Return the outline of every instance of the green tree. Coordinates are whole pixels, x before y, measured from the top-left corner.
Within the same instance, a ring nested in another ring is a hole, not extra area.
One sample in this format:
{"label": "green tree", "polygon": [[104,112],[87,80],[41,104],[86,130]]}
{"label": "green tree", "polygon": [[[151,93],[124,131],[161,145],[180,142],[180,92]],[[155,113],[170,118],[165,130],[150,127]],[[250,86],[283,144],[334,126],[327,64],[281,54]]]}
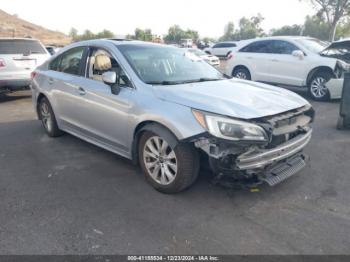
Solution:
{"label": "green tree", "polygon": [[78,31],[77,29],[72,27],[69,33],[69,36],[73,39],[71,40],[76,41],[78,37]]}
{"label": "green tree", "polygon": [[305,0],[311,2],[317,11],[317,15],[321,20],[325,21],[328,26],[328,40],[332,42],[335,38],[338,24],[345,18],[350,14],[350,0]]}
{"label": "green tree", "polygon": [[136,28],[134,34],[135,35],[129,35],[130,40],[131,39],[145,41],[152,41],[153,37],[151,29],[145,29],[145,30],[138,28]]}
{"label": "green tree", "polygon": [[257,15],[250,18],[242,17],[239,22],[239,28],[240,29],[235,32],[235,40],[242,40],[265,36],[265,34],[262,28],[261,29],[261,24],[264,19],[264,17],[260,14]]}
{"label": "green tree", "polygon": [[265,34],[262,28],[261,29],[261,24],[264,19],[264,17],[260,14],[257,15],[250,18],[243,17],[239,20],[238,29],[234,30],[234,24],[230,21],[225,27],[225,31],[224,35],[220,38],[221,41],[234,40],[242,40],[265,36]]}
{"label": "green tree", "polygon": [[336,39],[342,38],[346,38],[350,37],[350,20],[349,16],[346,20],[340,23],[337,28],[336,35]]}
{"label": "green tree", "polygon": [[106,29],[105,29],[102,31],[95,34],[91,31],[89,30],[85,30],[83,34],[78,34],[78,31],[74,28],[72,28],[69,34],[69,36],[71,36],[74,42],[75,41],[80,41],[93,39],[106,38],[112,38],[115,36],[114,33]]}
{"label": "green tree", "polygon": [[196,42],[199,38],[199,34],[198,31],[193,30],[189,29],[187,29],[182,38],[189,38]]}
{"label": "green tree", "polygon": [[290,25],[292,26],[287,25],[280,28],[274,29],[271,30],[270,33],[272,36],[296,36],[301,35],[303,30],[303,26],[302,25],[298,25],[294,24],[296,25]]}
{"label": "green tree", "polygon": [[303,33],[304,36],[308,36],[317,38],[323,40],[328,40],[329,38],[329,26],[324,20],[317,16],[307,16],[304,24]]}
{"label": "green tree", "polygon": [[184,30],[178,25],[173,25],[168,29],[168,33],[164,38],[165,42],[170,43],[175,43],[179,44],[181,39],[192,39],[193,41],[197,41],[199,38],[199,34],[197,31],[190,29]]}
{"label": "green tree", "polygon": [[226,26],[225,25],[224,34],[219,40],[222,41],[230,41],[234,40],[234,31],[235,33],[234,23],[232,22],[228,22]]}
{"label": "green tree", "polygon": [[95,38],[112,38],[116,35],[114,33],[106,29],[104,29],[104,30],[96,34]]}
{"label": "green tree", "polygon": [[173,25],[168,29],[168,33],[164,38],[165,41],[169,43],[179,43],[182,38],[184,34],[184,32],[179,25]]}
{"label": "green tree", "polygon": [[96,35],[92,32],[89,30],[85,30],[83,34],[79,36],[80,40],[86,40],[95,39],[96,37]]}

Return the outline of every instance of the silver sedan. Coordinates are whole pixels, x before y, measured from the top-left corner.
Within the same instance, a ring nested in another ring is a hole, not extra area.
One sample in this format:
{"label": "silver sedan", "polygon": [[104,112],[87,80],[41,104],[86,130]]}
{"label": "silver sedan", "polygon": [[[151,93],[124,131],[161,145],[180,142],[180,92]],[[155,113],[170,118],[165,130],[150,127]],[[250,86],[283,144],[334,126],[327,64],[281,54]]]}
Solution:
{"label": "silver sedan", "polygon": [[182,49],[155,44],[133,41],[112,40],[95,40],[75,43],[61,50],[33,73],[32,88],[33,102],[39,118],[49,136],[56,137],[66,132],[139,163],[148,182],[159,191],[166,193],[174,193],[182,191],[194,183],[199,173],[201,161],[207,161],[215,174],[224,174],[239,179],[274,185],[299,171],[306,164],[302,150],[310,139],[312,130],[310,125],[314,116],[313,110],[307,101],[295,94],[286,90],[262,84],[236,79],[228,79],[216,69],[198,57]]}

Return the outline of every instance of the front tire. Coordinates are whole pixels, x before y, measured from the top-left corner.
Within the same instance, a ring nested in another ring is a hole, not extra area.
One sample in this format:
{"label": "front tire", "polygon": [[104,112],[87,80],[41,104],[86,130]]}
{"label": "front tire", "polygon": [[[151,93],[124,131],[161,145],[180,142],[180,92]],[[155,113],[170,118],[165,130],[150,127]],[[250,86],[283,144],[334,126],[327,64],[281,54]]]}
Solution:
{"label": "front tire", "polygon": [[327,72],[317,72],[311,79],[309,83],[309,87],[308,88],[309,94],[313,100],[318,101],[325,101],[330,99],[330,94],[328,89],[325,84],[333,77],[331,73]]}
{"label": "front tire", "polygon": [[64,133],[58,127],[57,123],[56,118],[52,109],[51,105],[49,101],[46,97],[43,97],[39,102],[39,112],[41,121],[46,132],[50,137],[57,137],[62,135]]}
{"label": "front tire", "polygon": [[247,80],[251,80],[251,75],[248,69],[247,69],[243,67],[239,67],[235,69],[234,70],[232,74],[233,77],[240,79]]}
{"label": "front tire", "polygon": [[190,144],[178,143],[173,149],[169,144],[167,139],[153,132],[147,131],[142,133],[139,144],[139,162],[147,181],[157,190],[163,193],[171,194],[180,192],[186,189],[192,185],[198,176],[199,170],[199,158],[198,153]]}

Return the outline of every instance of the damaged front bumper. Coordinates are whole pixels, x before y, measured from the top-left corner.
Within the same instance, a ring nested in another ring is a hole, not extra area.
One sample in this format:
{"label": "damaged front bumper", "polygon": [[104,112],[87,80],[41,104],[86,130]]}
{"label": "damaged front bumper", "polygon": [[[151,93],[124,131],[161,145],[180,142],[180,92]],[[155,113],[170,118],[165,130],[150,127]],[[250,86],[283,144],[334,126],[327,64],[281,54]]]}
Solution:
{"label": "damaged front bumper", "polygon": [[309,143],[312,136],[312,132],[311,124],[314,118],[314,111],[311,107],[307,106],[302,108],[294,110],[277,115],[254,120],[252,122],[263,127],[268,136],[268,141],[263,142],[261,141],[231,141],[217,138],[208,134],[193,139],[194,145],[202,151],[208,156],[210,166],[213,172],[219,177],[224,177],[239,181],[249,181],[244,184],[260,184],[265,182],[271,186],[278,184],[298,172],[305,167],[307,158],[303,153],[303,149]]}
{"label": "damaged front bumper", "polygon": [[325,84],[325,85],[328,90],[330,95],[330,99],[340,99],[342,95],[342,91],[344,82],[344,78],[336,79],[337,78],[332,78],[326,83]]}
{"label": "damaged front bumper", "polygon": [[239,170],[248,170],[264,168],[264,167],[288,158],[294,155],[299,152],[307,145],[311,138],[312,132],[312,128],[306,133],[300,135],[277,147],[272,149],[263,150],[259,149],[254,149],[239,156],[236,161],[236,165]]}

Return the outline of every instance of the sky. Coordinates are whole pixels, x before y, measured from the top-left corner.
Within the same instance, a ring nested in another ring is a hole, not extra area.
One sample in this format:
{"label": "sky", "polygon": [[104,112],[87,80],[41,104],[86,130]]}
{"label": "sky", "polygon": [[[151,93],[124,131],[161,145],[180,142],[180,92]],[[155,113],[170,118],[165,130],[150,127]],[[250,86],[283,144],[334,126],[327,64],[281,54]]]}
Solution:
{"label": "sky", "polygon": [[81,33],[86,29],[96,32],[107,29],[118,35],[124,35],[133,33],[135,28],[150,28],[154,34],[161,35],[166,34],[169,27],[175,24],[179,25],[184,29],[190,28],[198,31],[201,37],[218,37],[222,35],[226,24],[231,20],[237,25],[239,19],[243,16],[249,17],[261,13],[265,19],[262,25],[263,29],[268,31],[272,28],[280,27],[284,25],[302,24],[306,16],[315,12],[307,1],[291,0],[208,0],[204,1],[192,0],[102,0],[95,1],[79,0],[61,0],[57,1],[39,0],[5,0],[0,2],[0,9],[11,14],[16,14],[23,19],[50,29],[68,33],[73,26]]}

